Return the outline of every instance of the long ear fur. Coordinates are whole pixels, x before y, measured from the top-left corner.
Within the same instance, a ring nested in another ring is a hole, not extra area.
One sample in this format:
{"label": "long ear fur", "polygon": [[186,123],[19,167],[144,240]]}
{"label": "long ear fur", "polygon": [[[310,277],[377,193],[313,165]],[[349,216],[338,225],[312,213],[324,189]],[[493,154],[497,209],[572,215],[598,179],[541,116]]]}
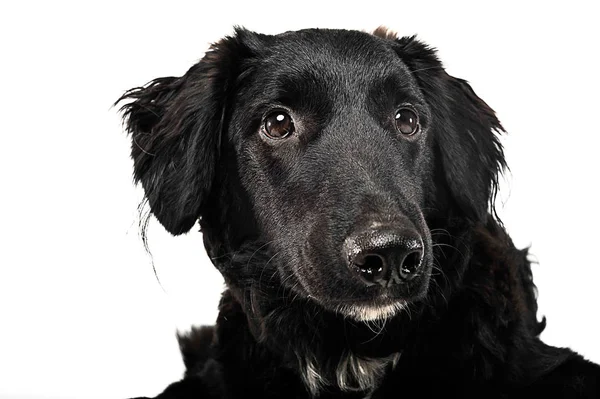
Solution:
{"label": "long ear fur", "polygon": [[[481,99],[475,93],[468,83],[464,80],[452,77],[446,73],[434,50],[417,40],[412,36],[394,40],[394,49],[411,71],[418,83],[432,111],[432,129],[434,137],[434,149],[441,165],[449,191],[459,210],[472,221],[485,221],[489,208],[495,215],[494,202],[498,187],[499,175],[506,167],[502,146],[497,134],[504,131],[493,110]],[[385,33],[385,38],[390,40],[390,33]],[[375,34],[382,36],[379,29]]]}
{"label": "long ear fur", "polygon": [[218,161],[224,116],[227,111],[228,100],[234,88],[236,78],[243,65],[243,59],[250,57],[250,50],[242,41],[249,38],[250,32],[238,29],[234,37],[228,37],[213,45],[201,61],[188,70],[184,76],[159,78],[152,81],[145,86],[128,90],[117,102],[133,100],[121,107],[126,127],[132,138],[132,148],[131,155],[134,162],[134,180],[143,186],[151,211],[168,231],[175,236],[189,231],[201,215],[212,186]]}

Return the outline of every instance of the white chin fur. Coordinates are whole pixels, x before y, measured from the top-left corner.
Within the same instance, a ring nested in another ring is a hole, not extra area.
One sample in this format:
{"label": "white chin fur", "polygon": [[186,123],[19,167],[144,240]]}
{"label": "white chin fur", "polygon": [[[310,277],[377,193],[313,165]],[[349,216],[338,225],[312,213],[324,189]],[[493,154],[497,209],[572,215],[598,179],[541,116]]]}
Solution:
{"label": "white chin fur", "polygon": [[340,306],[338,312],[346,316],[362,322],[385,320],[395,315],[405,307],[405,302],[398,302],[388,305],[381,306],[369,305],[359,305],[349,304]]}

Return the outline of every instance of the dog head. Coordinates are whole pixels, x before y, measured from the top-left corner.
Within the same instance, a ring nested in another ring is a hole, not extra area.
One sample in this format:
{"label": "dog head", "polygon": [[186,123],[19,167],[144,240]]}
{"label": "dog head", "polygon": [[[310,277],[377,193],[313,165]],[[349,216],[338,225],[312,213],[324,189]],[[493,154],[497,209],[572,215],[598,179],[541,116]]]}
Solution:
{"label": "dog head", "polygon": [[[433,264],[432,220],[457,216],[476,224],[486,218],[504,159],[495,131],[503,129],[492,111],[464,81],[447,75],[432,49],[412,37],[398,38],[379,29],[375,34],[338,30],[307,30],[266,37],[242,29],[212,46],[208,53],[182,77],[162,78],[126,93],[121,100],[133,100],[122,107],[131,138],[135,180],[142,184],[153,215],[174,235],[185,233],[200,219],[209,253],[215,258],[247,248],[267,255],[264,262],[249,262],[256,276],[275,277],[291,294],[304,296],[331,311],[363,321],[390,317],[426,295]],[[236,277],[226,264],[215,262],[230,284],[235,284]]]}

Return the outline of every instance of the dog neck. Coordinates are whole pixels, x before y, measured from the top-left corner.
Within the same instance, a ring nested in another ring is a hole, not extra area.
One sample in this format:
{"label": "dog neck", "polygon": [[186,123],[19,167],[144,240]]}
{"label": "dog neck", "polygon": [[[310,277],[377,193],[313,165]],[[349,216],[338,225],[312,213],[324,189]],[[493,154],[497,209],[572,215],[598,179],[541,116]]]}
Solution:
{"label": "dog neck", "polygon": [[[317,397],[324,391],[360,392],[363,396],[367,396],[379,386],[385,375],[395,367],[401,356],[401,345],[395,345],[393,341],[401,342],[401,334],[394,334],[389,331],[395,330],[395,326],[375,326],[347,320],[341,316],[325,311],[316,304],[307,299],[275,304],[271,301],[266,302],[262,296],[263,291],[229,289],[224,295],[221,305],[221,314],[220,319],[229,318],[234,308],[238,318],[242,312],[249,333],[254,341],[253,352],[260,351],[293,372],[302,382],[312,397]],[[382,352],[380,348],[386,348],[387,352]]]}

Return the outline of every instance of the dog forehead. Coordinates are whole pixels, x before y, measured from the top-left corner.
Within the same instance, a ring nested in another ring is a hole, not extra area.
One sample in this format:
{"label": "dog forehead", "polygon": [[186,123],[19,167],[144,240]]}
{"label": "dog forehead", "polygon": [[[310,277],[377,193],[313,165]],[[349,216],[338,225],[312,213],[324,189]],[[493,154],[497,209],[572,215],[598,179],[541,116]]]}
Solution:
{"label": "dog forehead", "polygon": [[256,82],[262,91],[255,96],[262,98],[301,98],[315,102],[320,98],[335,102],[363,104],[373,88],[380,87],[387,81],[401,82],[401,86],[410,86],[412,81],[408,68],[393,49],[389,40],[380,38],[364,32],[343,30],[325,30],[315,29],[310,30],[290,32],[272,37],[261,53],[257,66],[254,70]]}
{"label": "dog forehead", "polygon": [[347,80],[364,83],[368,81],[386,76],[394,72],[407,71],[402,62],[387,41],[365,32],[344,30],[310,29],[306,30],[290,32],[274,36],[268,48],[263,62],[264,72],[268,74],[305,77],[311,74],[324,78],[326,81],[340,84],[339,80]]}

